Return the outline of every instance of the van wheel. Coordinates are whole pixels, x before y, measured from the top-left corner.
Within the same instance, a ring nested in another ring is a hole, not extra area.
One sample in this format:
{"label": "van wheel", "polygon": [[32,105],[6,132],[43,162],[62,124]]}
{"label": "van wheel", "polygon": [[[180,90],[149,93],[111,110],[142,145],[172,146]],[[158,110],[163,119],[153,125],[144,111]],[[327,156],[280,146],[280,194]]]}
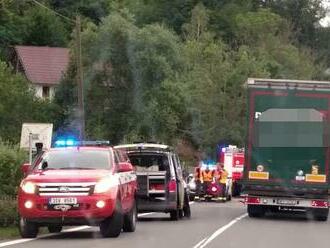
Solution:
{"label": "van wheel", "polygon": [[249,217],[255,218],[259,218],[264,216],[265,214],[265,208],[262,206],[248,205],[247,208],[248,213]]}
{"label": "van wheel", "polygon": [[329,211],[328,209],[316,209],[314,210],[313,211],[313,216],[315,220],[320,221],[327,221],[328,217]]}
{"label": "van wheel", "polygon": [[60,225],[52,225],[48,226],[48,229],[49,233],[60,233],[62,230],[62,226]]}
{"label": "van wheel", "polygon": [[137,209],[135,201],[133,205],[133,206],[129,213],[124,216],[123,229],[124,232],[134,232],[136,228],[137,213]]}
{"label": "van wheel", "polygon": [[34,238],[37,236],[38,232],[38,225],[35,223],[27,221],[25,218],[20,217],[19,224],[19,231],[22,238]]}
{"label": "van wheel", "polygon": [[171,210],[170,213],[170,219],[176,221],[179,219],[179,210],[177,209],[175,210]]}
{"label": "van wheel", "polygon": [[123,225],[123,220],[122,209],[120,204],[118,200],[117,199],[116,208],[112,216],[107,218],[100,223],[100,231],[102,236],[105,237],[117,237],[120,235]]}

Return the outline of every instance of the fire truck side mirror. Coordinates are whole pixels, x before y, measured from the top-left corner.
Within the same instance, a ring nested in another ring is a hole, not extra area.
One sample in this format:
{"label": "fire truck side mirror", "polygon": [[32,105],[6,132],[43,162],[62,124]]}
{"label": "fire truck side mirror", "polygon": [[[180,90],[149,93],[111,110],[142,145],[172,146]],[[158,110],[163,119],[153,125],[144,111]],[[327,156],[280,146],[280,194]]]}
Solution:
{"label": "fire truck side mirror", "polygon": [[36,148],[36,150],[37,154],[38,154],[42,153],[43,147],[43,143],[41,142],[39,142],[35,144]]}
{"label": "fire truck side mirror", "polygon": [[27,163],[25,163],[21,165],[21,170],[24,176],[28,174],[31,164]]}

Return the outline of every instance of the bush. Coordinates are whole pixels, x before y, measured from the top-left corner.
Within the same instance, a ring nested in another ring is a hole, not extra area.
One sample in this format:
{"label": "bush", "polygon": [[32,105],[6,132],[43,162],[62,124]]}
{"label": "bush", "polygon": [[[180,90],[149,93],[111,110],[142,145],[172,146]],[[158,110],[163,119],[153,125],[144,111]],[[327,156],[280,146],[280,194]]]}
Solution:
{"label": "bush", "polygon": [[5,227],[9,226],[16,225],[18,220],[17,203],[16,197],[14,196],[0,196],[0,227]]}
{"label": "bush", "polygon": [[21,164],[27,159],[27,155],[25,151],[20,150],[18,146],[3,142],[0,139],[0,180],[1,184],[0,191],[0,196],[5,195],[13,196],[16,195],[18,185],[20,180],[22,176],[20,168]]}
{"label": "bush", "polygon": [[16,196],[18,187],[22,176],[20,168],[21,164],[27,159],[27,153],[19,149],[18,145],[14,145],[0,141],[0,180],[1,184],[0,191],[0,226],[8,226],[16,224],[17,220],[17,207]]}

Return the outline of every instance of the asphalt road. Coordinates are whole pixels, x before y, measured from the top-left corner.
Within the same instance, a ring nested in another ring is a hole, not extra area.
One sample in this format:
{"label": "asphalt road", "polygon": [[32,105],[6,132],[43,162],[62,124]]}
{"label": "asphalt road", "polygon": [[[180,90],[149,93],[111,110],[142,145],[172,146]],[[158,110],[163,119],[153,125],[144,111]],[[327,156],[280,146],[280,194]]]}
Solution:
{"label": "asphalt road", "polygon": [[239,248],[243,247],[252,248],[274,248],[298,247],[300,248],[329,247],[330,243],[330,220],[327,222],[318,222],[307,218],[303,215],[281,214],[269,215],[261,219],[252,219],[246,216],[246,208],[236,199],[228,203],[195,203],[191,205],[192,209],[192,217],[190,220],[186,219],[176,222],[170,221],[167,215],[163,214],[152,214],[141,216],[135,233],[122,233],[119,238],[111,239],[105,239],[100,236],[97,228],[87,228],[82,230],[69,232],[40,238],[27,241],[23,240],[14,241],[14,243],[0,243],[0,247],[35,248],[103,248],[107,247],[124,248],[132,247],[137,248],[146,248],[150,247],[154,248],[173,247],[201,248],[205,247],[216,248],[220,247],[225,248],[235,247]]}

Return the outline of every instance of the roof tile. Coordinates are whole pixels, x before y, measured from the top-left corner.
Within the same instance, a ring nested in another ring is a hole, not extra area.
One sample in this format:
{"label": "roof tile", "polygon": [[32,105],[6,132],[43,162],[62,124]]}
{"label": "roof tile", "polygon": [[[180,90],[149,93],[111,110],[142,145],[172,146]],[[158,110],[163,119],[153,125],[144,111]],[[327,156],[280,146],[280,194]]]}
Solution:
{"label": "roof tile", "polygon": [[51,47],[25,46],[15,46],[16,52],[24,69],[27,78],[30,81],[37,84],[47,84],[51,85],[55,84],[59,84],[61,78],[66,71],[68,66],[69,60],[69,49],[65,48]]}

